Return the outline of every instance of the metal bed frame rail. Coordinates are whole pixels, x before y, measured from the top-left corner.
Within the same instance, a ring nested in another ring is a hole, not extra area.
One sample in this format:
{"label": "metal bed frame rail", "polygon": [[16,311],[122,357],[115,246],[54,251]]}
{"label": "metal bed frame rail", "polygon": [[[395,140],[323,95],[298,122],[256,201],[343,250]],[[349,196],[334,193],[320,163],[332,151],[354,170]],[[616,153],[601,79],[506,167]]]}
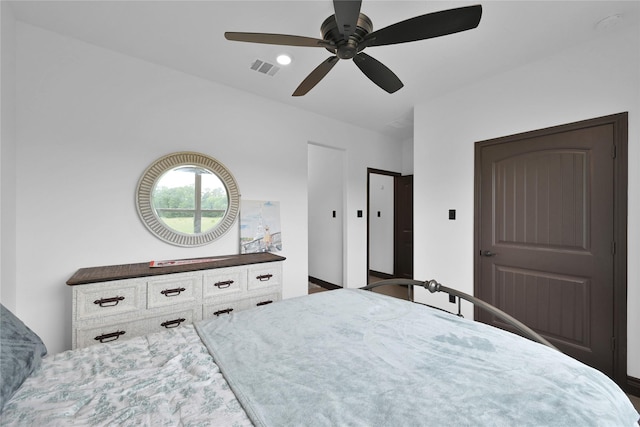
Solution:
{"label": "metal bed frame rail", "polygon": [[[435,280],[421,281],[397,278],[393,279],[382,280],[361,288],[363,290],[372,290],[377,287],[391,285],[403,285],[409,287],[409,299],[413,302],[413,287],[418,286],[428,290],[432,293],[441,292],[449,293],[448,294],[465,300],[480,308],[481,308],[502,319],[515,328],[526,337],[532,340],[557,350],[550,342],[527,326],[510,315],[490,304],[480,299],[466,293],[444,286]],[[460,311],[457,315],[461,316]],[[460,310],[460,301],[458,307]]]}

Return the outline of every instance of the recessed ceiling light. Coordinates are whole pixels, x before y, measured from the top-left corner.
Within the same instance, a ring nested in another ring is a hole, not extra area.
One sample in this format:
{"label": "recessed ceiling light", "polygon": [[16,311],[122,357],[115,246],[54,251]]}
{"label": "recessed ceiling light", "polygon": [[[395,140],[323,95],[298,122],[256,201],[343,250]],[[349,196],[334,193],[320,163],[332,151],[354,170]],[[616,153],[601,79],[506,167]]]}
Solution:
{"label": "recessed ceiling light", "polygon": [[287,65],[291,63],[292,59],[289,55],[285,54],[281,54],[276,58],[277,62],[281,65]]}

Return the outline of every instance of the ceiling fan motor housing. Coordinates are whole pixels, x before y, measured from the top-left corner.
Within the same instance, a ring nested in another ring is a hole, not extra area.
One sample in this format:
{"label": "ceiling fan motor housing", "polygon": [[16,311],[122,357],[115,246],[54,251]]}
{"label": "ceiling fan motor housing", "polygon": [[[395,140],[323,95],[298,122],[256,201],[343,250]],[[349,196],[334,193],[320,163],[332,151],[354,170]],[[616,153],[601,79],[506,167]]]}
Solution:
{"label": "ceiling fan motor housing", "polygon": [[321,32],[323,39],[331,42],[335,44],[335,48],[326,47],[330,52],[335,54],[341,59],[352,59],[358,52],[358,45],[364,38],[368,34],[374,29],[371,20],[365,14],[360,13],[356,26],[356,29],[349,37],[347,41],[339,31],[337,22],[334,14],[327,18],[321,25]]}

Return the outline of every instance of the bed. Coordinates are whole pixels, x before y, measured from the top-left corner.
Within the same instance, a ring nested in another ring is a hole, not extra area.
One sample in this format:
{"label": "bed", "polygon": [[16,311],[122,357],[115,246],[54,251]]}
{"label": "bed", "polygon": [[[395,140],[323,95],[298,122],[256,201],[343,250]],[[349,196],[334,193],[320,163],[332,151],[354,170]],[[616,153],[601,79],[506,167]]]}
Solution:
{"label": "bed", "polygon": [[341,289],[287,300],[142,337],[45,356],[46,350],[39,338],[6,309],[2,307],[2,412],[0,422],[3,426],[23,425],[274,426],[407,426],[421,425],[527,426],[635,426],[640,416],[622,390],[605,375],[543,344],[433,308],[361,289]]}

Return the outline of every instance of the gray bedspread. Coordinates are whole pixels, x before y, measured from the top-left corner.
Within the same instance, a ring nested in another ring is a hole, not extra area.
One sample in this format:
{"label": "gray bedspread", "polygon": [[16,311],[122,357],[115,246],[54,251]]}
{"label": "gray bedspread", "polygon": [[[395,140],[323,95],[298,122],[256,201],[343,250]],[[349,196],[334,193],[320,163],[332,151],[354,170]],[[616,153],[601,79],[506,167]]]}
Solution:
{"label": "gray bedspread", "polygon": [[634,426],[639,416],[624,393],[603,374],[554,350],[507,332],[423,306],[365,291],[344,289],[286,300],[260,308],[202,322],[197,325],[198,332],[254,424],[260,426],[628,426]]}

